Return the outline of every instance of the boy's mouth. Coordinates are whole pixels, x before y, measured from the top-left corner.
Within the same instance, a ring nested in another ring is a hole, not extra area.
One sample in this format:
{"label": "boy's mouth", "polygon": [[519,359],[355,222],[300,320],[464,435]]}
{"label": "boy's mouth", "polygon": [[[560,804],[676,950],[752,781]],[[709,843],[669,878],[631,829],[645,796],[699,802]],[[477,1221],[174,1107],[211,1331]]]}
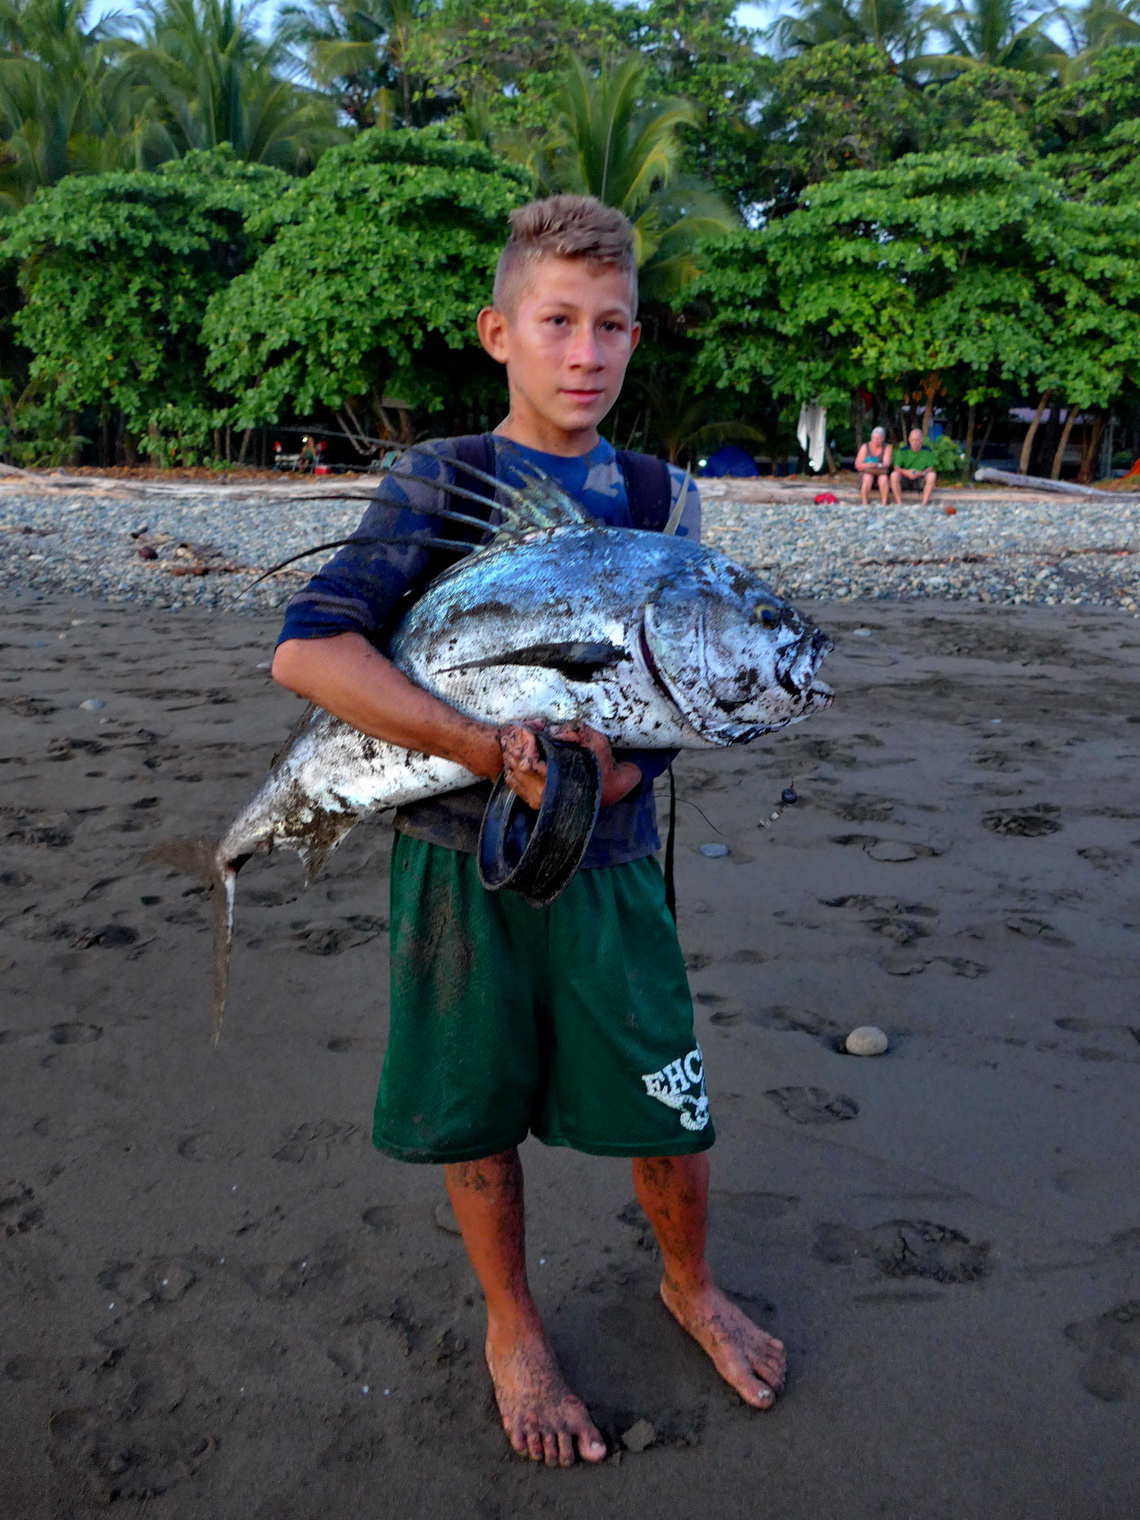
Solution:
{"label": "boy's mouth", "polygon": [[594,401],[605,392],[601,389],[577,389],[565,388],[562,393],[573,401],[587,403]]}

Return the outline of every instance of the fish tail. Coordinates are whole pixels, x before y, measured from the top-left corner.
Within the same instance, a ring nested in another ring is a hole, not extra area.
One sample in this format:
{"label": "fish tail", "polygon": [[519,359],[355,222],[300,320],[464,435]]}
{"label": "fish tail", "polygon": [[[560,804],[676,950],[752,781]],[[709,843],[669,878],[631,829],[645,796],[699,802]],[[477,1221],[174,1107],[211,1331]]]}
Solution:
{"label": "fish tail", "polygon": [[212,1027],[211,1044],[215,1049],[219,1043],[226,1002],[232,946],[237,874],[240,866],[230,861],[216,860],[213,885],[213,905],[214,921]]}
{"label": "fish tail", "polygon": [[210,889],[213,914],[213,984],[211,1045],[216,1048],[219,1041],[226,1001],[232,943],[237,873],[248,859],[248,854],[229,859],[222,855],[215,841],[202,837],[168,839],[156,847],[147,858],[163,862],[197,879]]}

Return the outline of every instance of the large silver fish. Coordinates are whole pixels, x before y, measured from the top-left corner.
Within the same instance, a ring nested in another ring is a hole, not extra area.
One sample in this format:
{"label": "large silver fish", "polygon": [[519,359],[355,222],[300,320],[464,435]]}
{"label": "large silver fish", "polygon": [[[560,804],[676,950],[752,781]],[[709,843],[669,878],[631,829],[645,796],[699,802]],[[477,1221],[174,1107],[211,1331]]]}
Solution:
{"label": "large silver fish", "polygon": [[[816,679],[817,667],[832,647],[826,635],[755,575],[713,549],[674,535],[595,525],[545,477],[518,490],[496,486],[507,518],[492,540],[437,578],[407,612],[385,652],[412,681],[471,717],[497,724],[528,719],[588,723],[620,748],[711,748],[746,742],[806,717],[831,703],[831,690]],[[219,843],[212,865],[224,892],[215,997],[215,1039],[223,1005],[237,872],[253,855],[284,846],[301,855],[310,879],[359,818],[377,811],[466,787],[478,779],[459,764],[376,740],[314,707],[302,719],[261,786]]]}

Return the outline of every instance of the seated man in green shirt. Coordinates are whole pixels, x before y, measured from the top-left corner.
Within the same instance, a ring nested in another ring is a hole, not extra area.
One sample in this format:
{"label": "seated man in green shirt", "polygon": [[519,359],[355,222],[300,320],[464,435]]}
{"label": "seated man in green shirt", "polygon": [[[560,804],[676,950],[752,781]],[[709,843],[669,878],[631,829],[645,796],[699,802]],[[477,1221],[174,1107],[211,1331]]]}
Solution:
{"label": "seated man in green shirt", "polygon": [[901,493],[903,489],[922,489],[922,505],[928,504],[936,479],[933,451],[925,442],[922,432],[916,428],[910,431],[907,438],[907,447],[899,450],[895,457],[890,479],[891,490],[896,504],[901,505]]}

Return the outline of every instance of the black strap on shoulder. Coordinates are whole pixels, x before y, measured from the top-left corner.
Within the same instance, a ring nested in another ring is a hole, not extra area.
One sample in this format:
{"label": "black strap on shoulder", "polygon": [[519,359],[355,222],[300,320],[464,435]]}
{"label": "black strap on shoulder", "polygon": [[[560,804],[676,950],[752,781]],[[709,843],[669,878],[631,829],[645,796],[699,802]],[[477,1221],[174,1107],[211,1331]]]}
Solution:
{"label": "black strap on shoulder", "polygon": [[672,506],[672,481],[668,466],[665,461],[653,456],[618,449],[617,458],[625,483],[632,527],[650,531],[663,531],[668,521]]}

